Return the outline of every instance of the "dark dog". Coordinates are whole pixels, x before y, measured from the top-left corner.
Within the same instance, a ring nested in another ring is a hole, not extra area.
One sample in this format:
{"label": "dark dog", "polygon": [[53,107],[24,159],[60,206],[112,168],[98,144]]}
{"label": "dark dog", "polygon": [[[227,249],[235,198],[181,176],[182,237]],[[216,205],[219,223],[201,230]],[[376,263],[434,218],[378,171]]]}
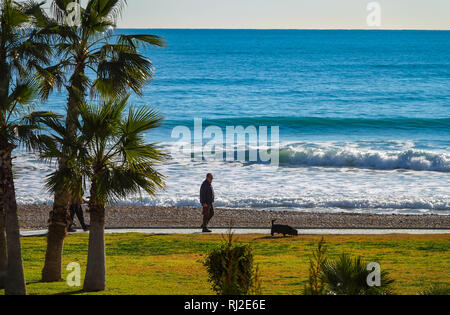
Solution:
{"label": "dark dog", "polygon": [[271,235],[273,236],[276,234],[283,234],[284,238],[286,235],[297,236],[298,236],[298,231],[295,229],[287,225],[278,225],[274,224],[276,220],[272,220],[272,224]]}

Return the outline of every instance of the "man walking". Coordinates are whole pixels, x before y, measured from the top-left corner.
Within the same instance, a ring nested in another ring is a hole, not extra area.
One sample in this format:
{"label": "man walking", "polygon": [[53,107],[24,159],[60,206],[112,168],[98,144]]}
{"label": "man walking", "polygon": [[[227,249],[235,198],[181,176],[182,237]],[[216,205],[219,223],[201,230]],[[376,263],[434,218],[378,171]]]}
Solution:
{"label": "man walking", "polygon": [[84,202],[83,198],[77,197],[72,197],[70,203],[70,213],[71,223],[68,229],[68,232],[76,232],[76,231],[73,226],[74,226],[74,221],[75,215],[77,216],[79,221],[82,228],[85,232],[89,231],[89,226],[85,224],[83,211],[82,207],[82,203]]}
{"label": "man walking", "polygon": [[209,173],[206,178],[201,187],[200,192],[200,201],[202,205],[203,209],[203,223],[202,225],[203,233],[212,233],[207,227],[210,221],[214,215],[214,190],[212,186],[213,178],[213,174]]}

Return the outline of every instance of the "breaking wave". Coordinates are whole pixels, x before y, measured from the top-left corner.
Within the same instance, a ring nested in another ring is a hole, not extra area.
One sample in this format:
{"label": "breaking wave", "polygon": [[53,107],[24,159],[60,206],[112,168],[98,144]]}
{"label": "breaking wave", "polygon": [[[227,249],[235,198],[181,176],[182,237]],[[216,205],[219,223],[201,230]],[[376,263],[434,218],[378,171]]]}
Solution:
{"label": "breaking wave", "polygon": [[280,165],[293,167],[298,166],[333,167],[367,168],[379,170],[395,170],[400,169],[420,171],[450,172],[450,156],[443,153],[438,153],[415,150],[408,150],[399,152],[371,151],[366,152],[353,149],[324,149],[310,148],[302,146],[290,146],[280,150]]}

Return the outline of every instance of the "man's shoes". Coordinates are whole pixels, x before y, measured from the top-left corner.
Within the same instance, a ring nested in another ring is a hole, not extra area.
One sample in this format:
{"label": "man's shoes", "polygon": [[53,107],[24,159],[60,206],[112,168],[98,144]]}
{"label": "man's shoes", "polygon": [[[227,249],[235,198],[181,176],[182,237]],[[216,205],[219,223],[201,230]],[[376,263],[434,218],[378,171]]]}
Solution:
{"label": "man's shoes", "polygon": [[75,228],[71,227],[69,227],[68,230],[69,233],[75,233],[77,230]]}
{"label": "man's shoes", "polygon": [[203,228],[203,231],[201,232],[206,233],[212,233],[212,231],[206,228]]}
{"label": "man's shoes", "polygon": [[84,233],[85,232],[88,232],[90,228],[90,226],[89,225],[85,225],[83,228]]}

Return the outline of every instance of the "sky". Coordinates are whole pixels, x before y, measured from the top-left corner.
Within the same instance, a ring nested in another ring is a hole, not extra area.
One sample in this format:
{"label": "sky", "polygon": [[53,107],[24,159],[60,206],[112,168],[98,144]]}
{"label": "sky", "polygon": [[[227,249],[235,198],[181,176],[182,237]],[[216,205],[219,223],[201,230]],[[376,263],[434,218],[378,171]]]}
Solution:
{"label": "sky", "polygon": [[[441,29],[450,30],[450,0],[380,0],[376,1],[368,0],[128,0],[128,4],[119,23],[120,28],[188,28],[275,29]],[[375,6],[367,7],[370,2],[376,2]]]}

